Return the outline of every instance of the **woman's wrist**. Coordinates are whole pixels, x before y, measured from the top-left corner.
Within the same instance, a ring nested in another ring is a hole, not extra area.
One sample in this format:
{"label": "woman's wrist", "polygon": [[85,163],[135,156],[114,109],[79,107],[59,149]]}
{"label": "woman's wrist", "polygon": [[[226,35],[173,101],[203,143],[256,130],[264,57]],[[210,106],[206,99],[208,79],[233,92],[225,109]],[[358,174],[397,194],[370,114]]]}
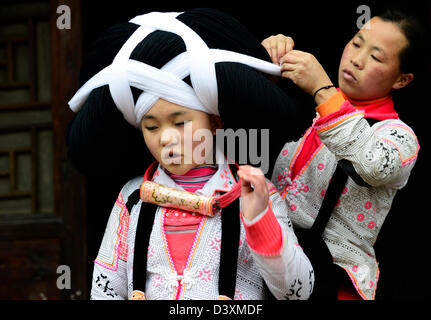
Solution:
{"label": "woman's wrist", "polygon": [[317,105],[319,105],[330,98],[335,94],[338,92],[334,85],[327,85],[329,86],[322,87],[317,89],[314,94],[313,96],[315,101]]}

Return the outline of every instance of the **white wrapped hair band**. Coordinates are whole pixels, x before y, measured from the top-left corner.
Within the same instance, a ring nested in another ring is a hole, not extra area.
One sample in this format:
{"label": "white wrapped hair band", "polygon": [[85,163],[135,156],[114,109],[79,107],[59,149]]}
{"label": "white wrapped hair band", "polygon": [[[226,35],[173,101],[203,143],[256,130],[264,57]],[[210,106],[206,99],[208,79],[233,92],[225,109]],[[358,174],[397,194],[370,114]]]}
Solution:
{"label": "white wrapped hair band", "polygon": [[[262,72],[280,76],[280,67],[269,62],[246,55],[230,51],[217,49],[210,49],[197,33],[176,18],[181,13],[173,12],[167,13],[153,12],[133,18],[130,22],[140,25],[124,44],[115,57],[112,64],[103,69],[86,82],[76,93],[69,102],[70,108],[75,112],[79,111],[93,89],[109,84],[110,93],[117,107],[123,114],[126,120],[135,127],[139,128],[141,119],[158,99],[162,98],[170,102],[192,109],[218,115],[218,94],[215,63],[220,62],[236,62],[245,64]],[[159,69],[129,58],[137,45],[149,34],[156,30],[165,31],[175,33],[183,39],[187,50],[174,58]],[[143,90],[135,105],[130,85]],[[193,88],[182,80],[189,75]]]}

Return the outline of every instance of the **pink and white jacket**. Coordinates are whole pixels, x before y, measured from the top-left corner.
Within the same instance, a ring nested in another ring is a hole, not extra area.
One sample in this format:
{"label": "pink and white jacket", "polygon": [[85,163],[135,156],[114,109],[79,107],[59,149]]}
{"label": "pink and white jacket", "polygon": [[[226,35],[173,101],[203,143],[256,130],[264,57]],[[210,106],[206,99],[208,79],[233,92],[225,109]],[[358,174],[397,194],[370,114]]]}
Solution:
{"label": "pink and white jacket", "polygon": [[[236,284],[236,293],[234,299],[264,299],[263,281],[265,281],[272,294],[278,299],[307,299],[311,293],[314,281],[313,269],[308,259],[298,244],[287,213],[288,209],[271,182],[268,181],[270,196],[270,206],[252,221],[247,221],[242,216]],[[220,254],[221,224],[220,214],[213,217],[202,216],[199,226],[182,275],[178,274],[167,242],[164,227],[165,208],[158,207],[148,249],[147,278],[145,295],[146,299],[190,299],[209,300],[219,298],[218,287],[218,274]],[[137,222],[140,211],[141,200],[129,213],[125,204],[130,194],[141,186],[143,180],[142,176],[129,181],[122,189],[112,210],[94,267],[91,296],[92,299],[130,299],[133,288],[133,271],[133,265],[134,245]],[[217,149],[216,155],[218,170],[198,193],[209,196],[216,194],[220,191],[229,191],[237,183],[223,154]],[[153,181],[168,186],[182,189],[159,167],[153,176]]]}
{"label": "pink and white jacket", "polygon": [[[419,143],[412,129],[399,119],[393,108],[393,103],[390,97],[361,105],[357,104],[353,105],[341,92],[339,92],[317,108],[318,114],[311,127],[299,141],[286,143],[278,156],[273,172],[272,180],[289,210],[288,214],[293,224],[305,228],[311,227],[318,213],[327,188],[339,160],[343,160],[349,172],[349,179],[323,233],[323,237],[333,257],[335,263],[346,271],[357,291],[363,299],[374,299],[379,275],[378,265],[373,247],[397,191],[406,185],[411,171],[415,163],[419,149]],[[365,118],[384,119],[370,125]]]}

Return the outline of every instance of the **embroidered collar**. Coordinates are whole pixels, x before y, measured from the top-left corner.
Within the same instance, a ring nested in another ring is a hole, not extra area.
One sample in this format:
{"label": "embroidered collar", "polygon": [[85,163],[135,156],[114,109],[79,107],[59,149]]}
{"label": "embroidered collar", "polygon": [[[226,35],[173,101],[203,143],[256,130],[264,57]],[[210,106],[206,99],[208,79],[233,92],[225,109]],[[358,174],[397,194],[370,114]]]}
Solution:
{"label": "embroidered collar", "polygon": [[392,96],[388,96],[381,98],[373,100],[356,100],[351,98],[346,95],[340,90],[338,89],[346,100],[348,100],[356,109],[364,111],[364,118],[371,118],[376,119],[381,121],[388,119],[398,119],[398,114],[395,110]]}

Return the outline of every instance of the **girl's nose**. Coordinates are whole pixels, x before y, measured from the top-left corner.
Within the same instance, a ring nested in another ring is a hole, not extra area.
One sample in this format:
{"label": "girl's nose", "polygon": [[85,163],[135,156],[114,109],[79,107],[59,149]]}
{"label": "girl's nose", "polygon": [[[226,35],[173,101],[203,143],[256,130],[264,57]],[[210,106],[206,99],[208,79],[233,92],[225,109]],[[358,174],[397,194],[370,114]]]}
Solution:
{"label": "girl's nose", "polygon": [[170,128],[163,130],[163,131],[160,137],[160,144],[164,147],[169,145],[173,145],[178,144],[181,140],[181,135],[179,131],[175,129],[171,128]]}
{"label": "girl's nose", "polygon": [[357,59],[352,59],[351,62],[356,68],[361,69],[359,61],[355,60]]}

